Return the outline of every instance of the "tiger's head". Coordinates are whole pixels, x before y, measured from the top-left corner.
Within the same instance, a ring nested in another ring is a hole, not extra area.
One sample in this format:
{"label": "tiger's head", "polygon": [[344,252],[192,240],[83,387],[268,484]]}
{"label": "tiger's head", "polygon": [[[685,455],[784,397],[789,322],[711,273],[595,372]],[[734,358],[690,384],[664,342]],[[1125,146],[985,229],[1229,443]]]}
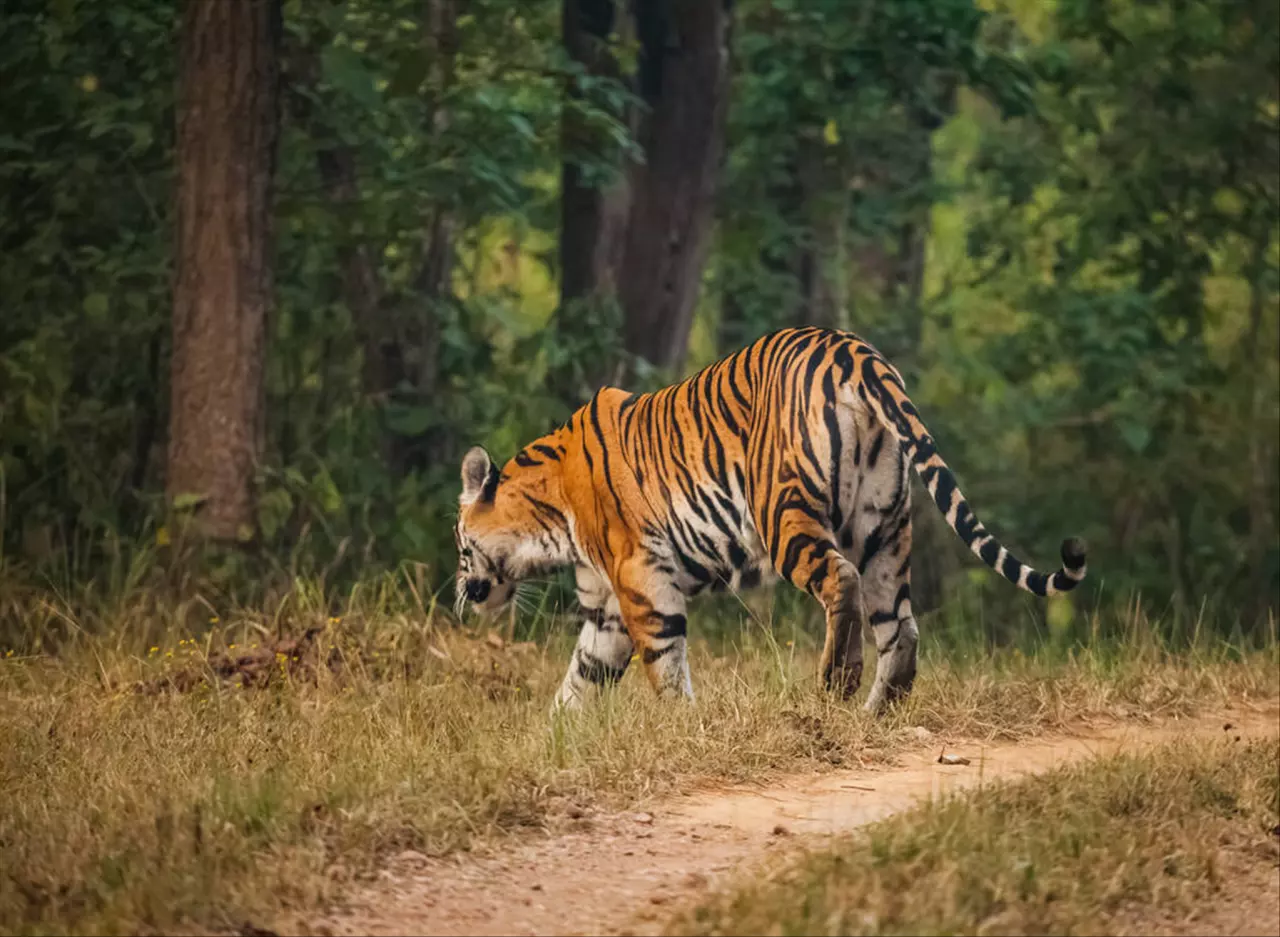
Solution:
{"label": "tiger's head", "polygon": [[483,448],[475,446],[464,455],[461,470],[462,487],[455,538],[458,555],[455,610],[460,615],[468,603],[481,612],[494,613],[510,601],[520,580],[572,561],[571,539],[559,485],[559,458],[535,458],[526,449],[499,471]]}

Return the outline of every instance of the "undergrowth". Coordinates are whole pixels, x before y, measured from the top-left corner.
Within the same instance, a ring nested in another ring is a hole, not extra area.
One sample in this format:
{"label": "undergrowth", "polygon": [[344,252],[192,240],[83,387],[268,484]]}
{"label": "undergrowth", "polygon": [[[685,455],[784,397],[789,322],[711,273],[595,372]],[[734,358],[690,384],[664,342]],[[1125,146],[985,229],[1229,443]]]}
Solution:
{"label": "undergrowth", "polygon": [[474,628],[443,618],[411,579],[371,581],[339,599],[303,581],[272,605],[225,609],[197,599],[168,605],[144,591],[82,613],[45,596],[26,608],[24,643],[0,654],[0,930],[12,932],[156,932],[269,924],[330,901],[404,849],[441,856],[524,830],[554,829],[585,808],[621,808],[701,784],[762,780],[778,774],[885,760],[916,741],[915,725],[964,736],[1018,738],[1100,715],[1147,719],[1278,692],[1276,641],[1248,649],[1206,640],[1174,652],[1142,616],[1098,626],[1098,642],[1011,650],[939,641],[925,621],[921,673],[911,699],[878,722],[820,690],[816,674],[817,635],[805,618],[712,606],[694,619],[691,661],[698,701],[693,706],[661,704],[636,673],[580,715],[552,721],[548,706],[570,656],[570,625],[552,608]]}
{"label": "undergrowth", "polygon": [[[1228,734],[1216,739],[1181,741],[1139,755],[1123,754],[1081,762],[1032,779],[996,785],[971,796],[937,801],[879,823],[826,849],[789,861],[699,905],[671,923],[671,932],[686,934],[1055,934],[1150,933],[1157,922],[1172,923],[1188,934],[1226,901],[1250,898],[1248,891],[1274,877],[1280,853],[1280,739],[1236,742]],[[1264,888],[1256,909],[1264,925],[1274,927],[1273,895]]]}

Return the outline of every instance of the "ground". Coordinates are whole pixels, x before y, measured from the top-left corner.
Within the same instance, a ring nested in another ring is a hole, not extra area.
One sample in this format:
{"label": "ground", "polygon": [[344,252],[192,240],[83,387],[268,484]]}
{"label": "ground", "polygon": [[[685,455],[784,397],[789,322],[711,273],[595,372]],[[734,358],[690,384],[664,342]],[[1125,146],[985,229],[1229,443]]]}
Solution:
{"label": "ground", "polygon": [[[523,640],[438,624],[428,608],[394,603],[392,587],[364,591],[338,610],[301,588],[276,608],[212,614],[202,608],[120,607],[43,650],[39,640],[0,657],[0,933],[213,933],[912,932],[1080,932],[1251,928],[1275,914],[1280,655],[1274,634],[1245,649],[1211,638],[1172,649],[1144,617],[1092,622],[1080,641],[1061,638],[1022,650],[927,633],[915,693],[880,720],[821,689],[815,633],[801,617],[705,624],[690,650],[698,702],[675,705],[657,700],[637,673],[573,718],[552,719],[548,707],[567,660],[572,633],[552,620]],[[1127,764],[1115,759],[1192,737],[1237,745]],[[922,796],[964,790],[956,806],[914,806]],[[939,754],[964,756],[969,765],[937,765]]]}
{"label": "ground", "polygon": [[[660,933],[677,908],[735,880],[777,854],[818,847],[825,838],[851,832],[919,802],[1117,752],[1143,750],[1184,737],[1223,734],[1244,738],[1276,736],[1280,713],[1274,707],[1239,707],[1151,725],[1113,722],[1078,726],[1075,732],[1019,743],[988,743],[976,738],[947,738],[919,728],[920,744],[891,767],[869,766],[786,778],[769,786],[710,789],[661,803],[644,812],[580,815],[574,830],[531,842],[498,844],[486,854],[439,861],[411,852],[396,857],[376,883],[356,896],[339,913],[307,921],[301,929],[342,934],[469,934]],[[1116,916],[1117,929],[1135,933],[1280,934],[1280,871],[1250,867],[1212,908],[1192,920],[1165,920],[1155,908]],[[969,764],[938,764],[944,752],[967,759]]]}

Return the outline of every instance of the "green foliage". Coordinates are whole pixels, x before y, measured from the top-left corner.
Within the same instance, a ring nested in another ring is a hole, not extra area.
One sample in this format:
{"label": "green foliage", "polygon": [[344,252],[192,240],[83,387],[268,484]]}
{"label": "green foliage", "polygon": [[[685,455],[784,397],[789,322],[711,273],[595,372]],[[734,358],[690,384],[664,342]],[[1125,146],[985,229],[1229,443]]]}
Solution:
{"label": "green foliage", "polygon": [[[503,453],[568,414],[551,387],[581,359],[616,344],[605,312],[585,313],[579,328],[553,344],[523,306],[531,272],[492,282],[513,248],[544,272],[554,267],[539,232],[554,231],[563,87],[574,80],[580,92],[569,102],[590,134],[570,156],[604,183],[635,149],[619,116],[631,97],[620,83],[583,76],[558,47],[558,3],[471,2],[457,19],[449,74],[434,68],[423,3],[350,2],[286,3],[284,124],[277,180],[276,300],[267,368],[267,448],[260,474],[260,547],[266,554],[327,569],[337,553],[351,569],[370,560],[438,559],[444,569],[456,465],[443,460],[460,442],[487,441]],[[151,528],[163,480],[171,255],[176,8],[164,0],[127,6],[84,0],[72,5],[8,4],[0,20],[0,75],[7,92],[0,104],[0,243],[0,290],[7,299],[0,327],[0,518],[5,556],[71,578],[91,575],[117,531],[131,538]],[[406,352],[404,383],[379,398],[364,382],[359,318],[343,291],[342,264],[357,249],[371,257],[377,309]],[[434,215],[447,217],[458,259],[445,296],[423,300],[419,279]],[[318,158],[341,148],[355,169],[350,192],[319,172]],[[411,467],[387,465],[387,436],[403,439]]]}
{"label": "green foliage", "polygon": [[[1040,480],[1030,486],[997,486],[999,500],[1047,540],[1053,527],[1072,517],[1101,549],[1099,559],[1113,576],[1140,588],[1186,597],[1233,592],[1240,604],[1273,602],[1280,580],[1275,547],[1277,378],[1276,224],[1280,203],[1276,76],[1280,66],[1280,13],[1268,3],[1202,3],[1168,7],[1084,1],[1059,4],[1055,33],[1025,52],[1040,79],[1036,117],[990,127],[973,161],[967,250],[982,282],[972,293],[1021,309],[1014,326],[979,347],[989,381],[995,372],[1020,392],[989,399],[982,425],[1022,428],[1026,447],[1021,462]],[[982,447],[967,446],[983,476],[994,478],[1002,466],[982,458]],[[1271,544],[1268,556],[1243,556],[1250,536]],[[1250,489],[1251,472],[1264,477],[1264,485]]]}
{"label": "green foliage", "polygon": [[72,554],[84,548],[86,530],[130,528],[136,521],[142,492],[154,483],[153,428],[164,419],[165,395],[161,359],[169,315],[169,238],[166,226],[171,176],[174,10],[165,2],[113,4],[6,3],[0,24],[0,221],[0,295],[4,296],[0,330],[0,473],[4,546],[41,557],[60,543]]}
{"label": "green foliage", "polygon": [[[944,192],[929,169],[929,135],[948,118],[955,87],[964,84],[992,97],[1007,114],[1022,114],[1029,107],[1031,75],[982,37],[986,15],[970,0],[905,0],[892,3],[867,3],[857,10],[838,2],[811,4],[742,3],[735,52],[738,56],[719,271],[722,287],[739,314],[725,338],[740,343],[769,329],[794,322],[797,303],[802,317],[822,317],[816,309],[804,307],[807,280],[816,275],[793,260],[796,251],[808,253],[829,279],[848,278],[856,313],[853,327],[889,338],[898,316],[864,304],[856,256],[895,249],[904,227],[919,219]],[[848,324],[841,308],[831,324]]]}
{"label": "green foliage", "polygon": [[[1091,540],[1093,574],[1117,598],[1135,588],[1175,603],[1187,623],[1206,596],[1249,621],[1277,602],[1280,236],[1278,10],[1263,0],[1147,4],[1135,0],[811,2],[740,0],[735,9],[729,144],[696,344],[704,361],[783,323],[818,322],[855,328],[893,356],[985,523],[1042,566],[1066,533]],[[214,564],[219,589],[301,570],[343,581],[368,568],[417,563],[424,590],[442,588],[453,565],[450,533],[459,452],[478,441],[501,458],[562,420],[603,375],[626,372],[618,308],[598,300],[558,308],[559,170],[570,161],[589,184],[609,184],[640,151],[629,130],[636,102],[625,82],[587,74],[560,46],[560,3],[468,0],[445,30],[418,0],[285,0],[281,142],[276,183],[275,308],[270,329],[257,543]],[[190,543],[162,509],[167,418],[178,5],[168,0],[15,0],[0,17],[0,538],[0,573],[13,582],[188,583],[182,571]],[[998,641],[1041,619],[994,578],[965,576],[951,539],[924,522],[917,537],[920,604],[985,609]]]}

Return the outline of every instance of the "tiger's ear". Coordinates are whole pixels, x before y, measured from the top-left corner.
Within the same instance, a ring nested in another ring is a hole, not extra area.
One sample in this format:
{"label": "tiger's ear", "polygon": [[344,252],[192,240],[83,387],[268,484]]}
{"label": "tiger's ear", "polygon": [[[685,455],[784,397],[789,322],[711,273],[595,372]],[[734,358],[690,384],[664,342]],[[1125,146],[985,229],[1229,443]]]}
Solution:
{"label": "tiger's ear", "polygon": [[499,475],[488,454],[482,447],[477,446],[469,450],[462,460],[461,475],[463,486],[459,502],[465,505],[480,501],[492,501],[496,490]]}

